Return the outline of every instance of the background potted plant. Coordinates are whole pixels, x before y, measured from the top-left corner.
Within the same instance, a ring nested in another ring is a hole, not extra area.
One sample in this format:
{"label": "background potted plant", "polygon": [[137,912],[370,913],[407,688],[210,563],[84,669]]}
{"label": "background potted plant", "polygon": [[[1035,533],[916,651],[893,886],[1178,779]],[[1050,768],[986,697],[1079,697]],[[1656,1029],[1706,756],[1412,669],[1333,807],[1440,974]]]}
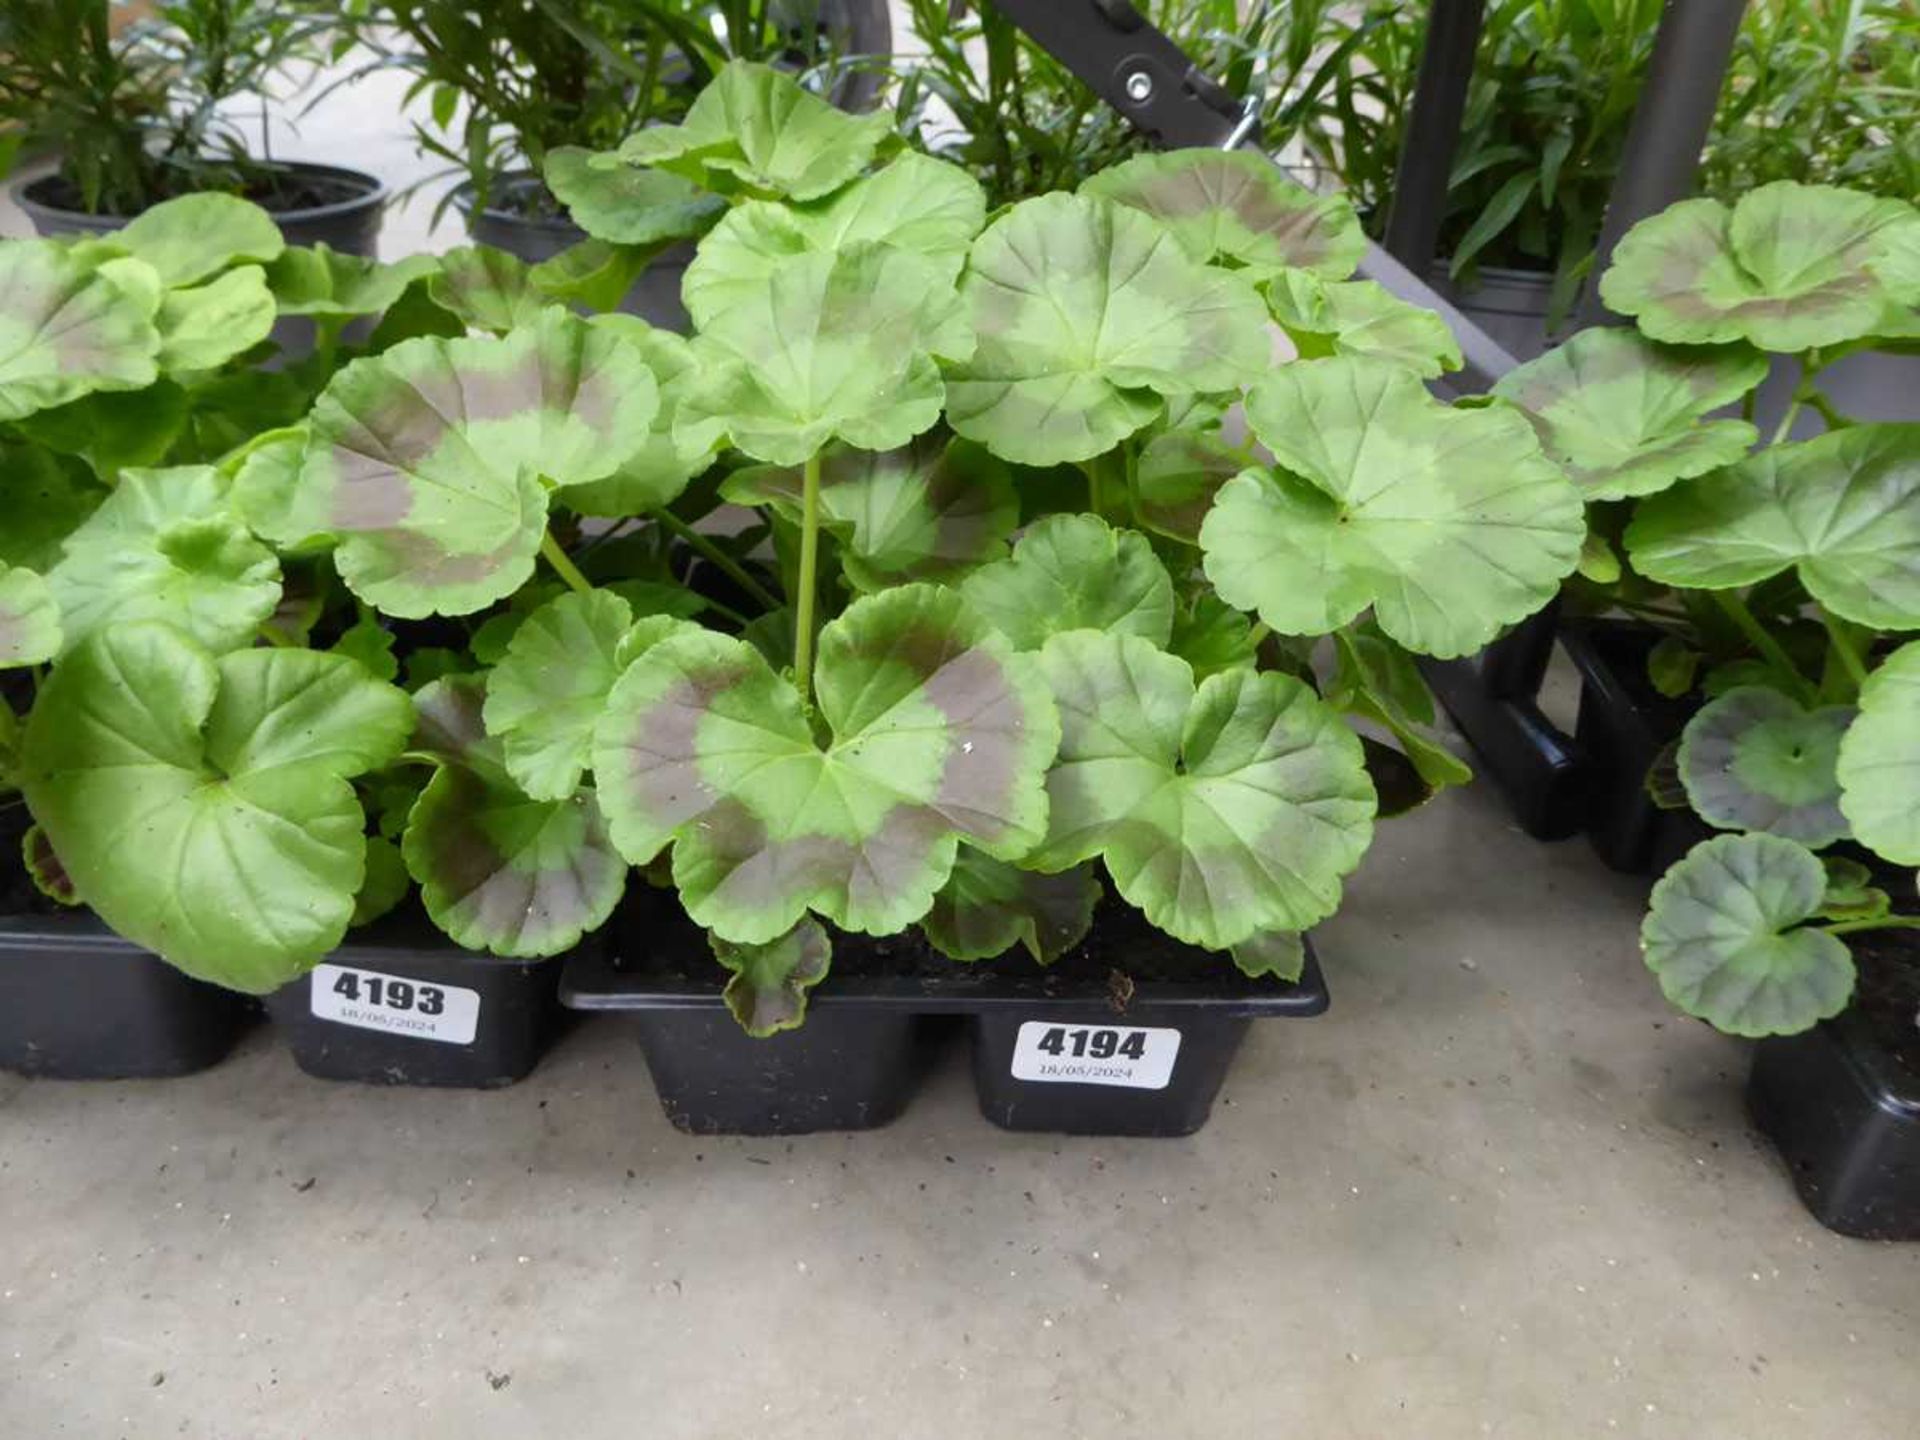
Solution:
{"label": "background potted plant", "polygon": [[[421,152],[442,159],[463,179],[442,203],[460,207],[474,240],[532,263],[551,261],[586,238],[555,175],[565,177],[571,155],[608,149],[648,124],[678,122],[706,83],[731,55],[806,70],[820,67],[836,102],[863,109],[876,93],[877,72],[844,63],[858,56],[884,55],[891,45],[888,15],[881,0],[649,0],[637,4],[592,0],[519,0],[481,10],[443,0],[357,0],[353,31],[380,64],[416,75],[413,92],[428,100],[428,117],[414,124]],[[633,311],[670,328],[685,328],[677,292],[690,251],[680,242],[699,232],[693,220],[625,240],[627,266],[640,278]]]}
{"label": "background potted plant", "polygon": [[386,192],[377,179],[341,167],[275,159],[269,151],[264,119],[256,140],[241,109],[261,106],[278,81],[307,77],[325,54],[334,12],[311,4],[269,4],[262,0],[165,0],[124,26],[113,23],[116,3],[71,4],[24,0],[0,13],[0,129],[11,131],[0,157],[57,155],[55,171],[16,185],[15,197],[42,235],[112,232],[162,201],[192,193],[226,193],[259,202],[292,243],[372,255]]}

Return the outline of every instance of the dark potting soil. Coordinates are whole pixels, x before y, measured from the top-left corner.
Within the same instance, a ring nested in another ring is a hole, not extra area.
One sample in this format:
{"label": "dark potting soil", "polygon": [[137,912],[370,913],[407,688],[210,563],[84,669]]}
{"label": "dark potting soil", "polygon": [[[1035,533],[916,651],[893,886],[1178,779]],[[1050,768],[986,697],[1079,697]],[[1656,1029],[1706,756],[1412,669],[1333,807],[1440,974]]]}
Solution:
{"label": "dark potting soil", "polygon": [[[231,191],[275,214],[286,214],[344,203],[362,197],[364,188],[339,176],[293,171],[270,170]],[[87,214],[81,189],[65,178],[56,175],[37,187],[35,199],[49,207]],[[178,192],[157,196],[155,203],[198,192],[185,187]]]}
{"label": "dark potting soil", "polygon": [[[1278,982],[1250,979],[1239,972],[1228,955],[1202,951],[1162,934],[1137,909],[1109,895],[1099,904],[1091,931],[1077,948],[1043,968],[1019,945],[991,960],[959,963],[937,952],[916,929],[883,938],[829,929],[833,947],[829,984],[866,979],[906,979],[945,989],[1007,979],[1038,980],[1049,991],[1082,992],[1091,987],[1112,990],[1118,1003],[1124,1003],[1131,982],[1269,993]],[[713,957],[705,934],[687,916],[671,893],[648,890],[637,879],[616,922],[616,968],[641,971],[677,982],[711,982],[725,973]]]}
{"label": "dark potting soil", "polygon": [[1849,938],[1859,975],[1853,1007],[1873,1040],[1920,1086],[1920,931],[1863,932]]}

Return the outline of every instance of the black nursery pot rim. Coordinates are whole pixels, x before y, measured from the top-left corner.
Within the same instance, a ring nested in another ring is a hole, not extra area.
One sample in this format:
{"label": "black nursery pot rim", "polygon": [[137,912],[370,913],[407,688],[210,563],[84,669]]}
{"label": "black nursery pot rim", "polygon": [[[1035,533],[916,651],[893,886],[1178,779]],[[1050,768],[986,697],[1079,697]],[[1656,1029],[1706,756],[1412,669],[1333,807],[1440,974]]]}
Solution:
{"label": "black nursery pot rim", "polygon": [[[290,225],[323,223],[383,207],[391,197],[389,187],[375,175],[348,167],[319,162],[292,160],[275,162],[274,168],[309,176],[331,178],[352,184],[361,192],[345,200],[287,210],[266,210],[282,229]],[[59,206],[38,198],[34,192],[59,179],[54,173],[16,182],[11,191],[13,201],[31,218],[42,216],[84,229],[113,230],[132,222],[138,215],[98,214]]]}
{"label": "black nursery pot rim", "polygon": [[[586,239],[586,232],[567,216],[538,217],[492,204],[482,207],[477,205],[474,182],[468,180],[460,183],[453,192],[452,203],[471,224],[474,219],[483,218],[494,223],[576,240]],[[544,182],[532,171],[511,171],[495,176],[492,189],[496,195],[544,187]]]}

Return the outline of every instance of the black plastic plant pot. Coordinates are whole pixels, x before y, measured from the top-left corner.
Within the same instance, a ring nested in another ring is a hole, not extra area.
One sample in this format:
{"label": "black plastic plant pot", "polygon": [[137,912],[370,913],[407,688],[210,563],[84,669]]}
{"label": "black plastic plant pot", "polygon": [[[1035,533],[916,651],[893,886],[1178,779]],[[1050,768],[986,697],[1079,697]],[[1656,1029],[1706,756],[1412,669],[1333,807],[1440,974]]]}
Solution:
{"label": "black plastic plant pot", "polygon": [[1656,691],[1648,678],[1647,660],[1660,636],[1652,627],[1624,621],[1589,620],[1565,622],[1560,641],[1582,678],[1575,738],[1588,764],[1585,829],[1592,846],[1610,868],[1628,874],[1658,874],[1712,831],[1690,811],[1664,809],[1654,803],[1645,785],[1650,770],[1662,751],[1677,739],[1700,702],[1696,697],[1669,698]]}
{"label": "black plastic plant pot", "polygon": [[[524,173],[505,175],[494,182],[493,198],[486,208],[476,207],[470,184],[456,191],[454,203],[466,218],[470,235],[477,243],[510,253],[528,264],[539,264],[588,239],[585,231],[563,216],[545,212],[552,202],[538,177]],[[657,327],[685,333],[692,323],[681,301],[682,281],[695,252],[692,241],[665,246],[649,263],[619,308]]]}
{"label": "black plastic plant pot", "polygon": [[117,935],[91,914],[76,913],[0,915],[0,1068],[37,1077],[80,1080],[160,1078],[194,1073],[223,1059],[259,1013],[251,998],[194,980]]}
{"label": "black plastic plant pot", "polygon": [[557,1002],[560,960],[520,961],[464,950],[439,937],[421,917],[404,915],[375,926],[306,976],[269,995],[266,1007],[302,1070],[318,1078],[382,1085],[412,1085],[457,1088],[497,1088],[517,1082],[531,1072],[555,1038],[564,1015]]}
{"label": "black plastic plant pot", "polygon": [[1860,969],[1860,993],[1850,1011],[1801,1035],[1764,1040],[1757,1048],[1746,1095],[1757,1125],[1772,1139],[1791,1172],[1806,1208],[1826,1227],[1847,1236],[1881,1240],[1920,1240],[1920,1007],[1920,943],[1911,932],[1852,937]]}
{"label": "black plastic plant pot", "polygon": [[[312,246],[323,242],[338,252],[374,258],[389,192],[379,179],[363,172],[333,165],[294,161],[281,165],[310,196],[311,202],[291,208],[266,207],[290,246]],[[63,206],[62,182],[55,176],[43,176],[15,186],[14,199],[42,237],[110,233],[125,226],[134,217],[91,214]]]}
{"label": "black plastic plant pot", "polygon": [[972,1026],[974,1074],[983,1115],[1005,1128],[1082,1135],[1184,1136],[1202,1127],[1252,1018],[1319,1015],[1329,1002],[1312,950],[1299,983],[1248,980],[1226,960],[1161,937],[1129,908],[1109,902],[1083,946],[1043,971],[1019,953],[965,966],[936,955],[917,936],[873,937],[836,934],[831,976],[812,993],[803,1026],[760,1041],[746,1035],[723,1006],[721,971],[702,936],[668,896],[644,895],[622,910],[609,949],[572,957],[562,983],[562,1003],[581,1010],[631,1012],[664,1108],[675,1125],[692,1133],[763,1135],[874,1128],[899,1116],[912,1098],[934,1044],[923,1021],[938,1016],[964,1016]]}

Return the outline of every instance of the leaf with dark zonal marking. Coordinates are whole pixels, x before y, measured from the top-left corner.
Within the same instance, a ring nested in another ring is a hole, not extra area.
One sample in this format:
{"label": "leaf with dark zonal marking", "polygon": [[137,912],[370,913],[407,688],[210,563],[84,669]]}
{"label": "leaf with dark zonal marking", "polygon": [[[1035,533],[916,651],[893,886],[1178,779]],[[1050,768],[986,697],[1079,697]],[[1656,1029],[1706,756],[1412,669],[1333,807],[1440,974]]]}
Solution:
{"label": "leaf with dark zonal marking", "polygon": [[1813,598],[1847,620],[1879,629],[1920,630],[1920,424],[1861,424],[1794,444],[1779,445],[1642,501],[1624,538],[1635,568],[1650,579],[1685,588],[1717,590],[1755,585],[1793,568]]}
{"label": "leaf with dark zonal marking", "polygon": [[1746,192],[1732,207],[1705,198],[1682,201],[1637,225],[1623,238],[1600,285],[1601,298],[1614,312],[1635,317],[1640,329],[1653,339],[1681,343],[1717,343],[1745,340],[1761,350],[1790,354],[1874,335],[1892,306],[1920,299],[1920,211],[1907,202],[1829,186],[1780,181]]}
{"label": "leaf with dark zonal marking", "polygon": [[1037,650],[1053,635],[1079,628],[1142,636],[1159,647],[1168,643],[1175,616],[1175,597],[1170,577],[1145,537],[1131,530],[1115,530],[1093,514],[1051,515],[1032,526],[1016,544],[1011,557],[975,571],[961,582],[961,589],[975,609],[1022,650]]}
{"label": "leaf with dark zonal marking", "polygon": [[1082,184],[1080,192],[1143,210],[1163,222],[1197,260],[1226,260],[1252,267],[1289,266],[1339,281],[1352,273],[1366,250],[1366,239],[1350,201],[1343,193],[1317,194],[1287,179],[1266,156],[1249,151],[1196,148],[1137,156],[1094,175]]}
{"label": "leaf with dark zonal marking", "polygon": [[1044,776],[1059,741],[1054,708],[1032,658],[1018,654],[953,591],[913,583],[858,600],[821,631],[814,697],[828,743],[818,744],[796,692],[745,641],[687,629],[646,649],[617,682],[596,736],[593,769],[618,847],[634,864],[647,865],[671,843],[674,880],[690,915],[704,927],[739,943],[766,944],[813,911],[847,930],[894,933],[923,916],[950,875],[962,839],[1003,860],[1020,858],[1045,828]]}
{"label": "leaf with dark zonal marking", "polygon": [[65,542],[65,557],[46,577],[60,611],[69,649],[99,630],[141,620],[166,620],[216,653],[250,644],[260,626],[273,614],[281,598],[281,572],[273,552],[251,535],[233,509],[227,477],[209,465],[124,471],[114,492]]}
{"label": "leaf with dark zonal marking", "polygon": [[1303,682],[1274,673],[1232,669],[1195,685],[1190,667],[1137,636],[1076,631],[1051,638],[1039,658],[1062,715],[1061,753],[1046,782],[1052,811],[1046,842],[1024,863],[1056,871],[1102,856],[1120,894],[1166,934],[1204,948],[1224,951],[1271,930],[1301,931],[1332,913],[1339,901],[1342,877],[1355,868],[1370,842],[1376,799],[1357,736]]}
{"label": "leaf with dark zonal marking", "polygon": [[1765,355],[1730,348],[1684,349],[1658,346],[1628,329],[1596,328],[1580,332],[1562,345],[1501,378],[1492,391],[1527,415],[1550,458],[1558,462],[1590,502],[1648,495],[1742,459],[1759,436],[1754,426],[1740,419],[1709,419],[1710,414],[1750,393],[1768,373]]}
{"label": "leaf with dark zonal marking", "polygon": [[1174,429],[1154,436],[1142,449],[1136,468],[1134,494],[1137,522],[1146,528],[1196,546],[1202,524],[1221,486],[1253,462],[1250,449],[1232,444],[1213,430]]}
{"label": "leaf with dark zonal marking", "polygon": [[159,332],[154,323],[160,304],[159,287],[131,288],[109,280],[52,242],[10,241],[0,246],[0,422],[14,421],[96,391],[140,389],[158,379]]}
{"label": "leaf with dark zonal marking", "polygon": [[699,366],[691,345],[682,336],[650,326],[636,316],[613,314],[593,317],[591,325],[637,350],[655,378],[660,399],[647,439],[607,478],[567,487],[558,497],[561,504],[580,514],[622,519],[663,509],[679,497],[691,480],[711,466],[717,444],[712,437],[678,433],[676,426],[682,401],[700,382]]}
{"label": "leaf with dark zonal marking", "polygon": [[469,328],[504,334],[524,324],[535,323],[551,300],[533,285],[527,263],[508,253],[483,246],[457,248],[441,254],[437,271],[428,279],[428,294],[434,302],[463,321]]}
{"label": "leaf with dark zonal marking", "polygon": [[1820,860],[1801,844],[1767,834],[1724,835],[1697,845],[1656,884],[1640,936],[1645,959],[1668,999],[1684,1012],[1706,1020],[1728,1034],[1750,1037],[1798,1033],[1844,1010],[1853,993],[1856,966],[1840,938],[1803,924],[1819,914],[1828,881]]}
{"label": "leaf with dark zonal marking", "polygon": [[1038,873],[961,846],[949,880],[920,924],[932,947],[950,959],[964,962],[995,958],[1018,944],[1040,965],[1049,965],[1079,944],[1088,932],[1102,890],[1093,865],[1082,865],[1056,874]]}
{"label": "leaf with dark zonal marking", "polygon": [[738,944],[710,934],[709,941],[713,956],[732,974],[722,996],[730,1012],[747,1033],[758,1038],[797,1028],[804,1023],[809,992],[827,977],[831,959],[831,943],[825,929],[810,916],[773,941],[758,945]]}
{"label": "leaf with dark zonal marking", "polygon": [[[865,592],[912,580],[949,580],[976,566],[1005,556],[1007,539],[1019,523],[1019,501],[1008,466],[978,445],[931,430],[902,449],[880,453],[836,445],[823,454],[819,498],[821,522],[843,543],[839,555],[850,582]],[[790,468],[752,467],[734,472],[722,485],[722,496],[736,504],[775,504],[789,519],[799,519],[803,489],[801,472]]]}
{"label": "leaf with dark zonal marking", "polygon": [[1248,279],[1196,261],[1164,226],[1140,211],[1084,196],[1053,194],[1021,202],[989,226],[973,245],[962,292],[979,342],[971,360],[952,368],[948,383],[948,423],[1011,461],[1037,466],[1090,459],[1105,452],[1159,417],[1162,397],[1230,391],[1251,382],[1271,364],[1264,306]]}
{"label": "leaf with dark zonal marking", "polygon": [[40,825],[29,826],[22,842],[22,856],[24,868],[38,892],[59,904],[71,907],[82,903],[75,890],[72,878],[59,860]]}
{"label": "leaf with dark zonal marking", "polygon": [[484,683],[480,676],[460,675],[433,681],[415,697],[421,723],[413,747],[437,756],[441,766],[412,809],[401,848],[429,916],[457,944],[519,959],[559,955],[606,921],[624,892],[627,866],[608,842],[606,825],[593,792],[585,789],[553,801],[533,801],[516,785],[503,764],[499,742],[486,736],[483,725]]}
{"label": "leaf with dark zonal marking", "polygon": [[346,366],[315,404],[302,466],[290,480],[283,466],[266,477],[267,498],[250,498],[247,513],[261,532],[285,544],[327,534],[340,537],[334,558],[343,580],[360,598],[389,614],[406,618],[468,614],[510,594],[529,578],[545,527],[549,489],[603,479],[634,457],[649,440],[658,397],[652,374],[635,348],[555,307],[503,338],[418,339]]}
{"label": "leaf with dark zonal marking", "polygon": [[29,807],[71,876],[78,895],[121,935],[200,979],[262,994],[298,977],[340,943],[364,878],[365,818],[350,780],[397,757],[413,721],[408,698],[344,658],[291,649],[248,649],[217,657],[169,624],[145,621],[105,627],[62,660],[41,692],[21,747],[22,781]]}
{"label": "leaf with dark zonal marking", "polygon": [[1849,826],[1841,811],[1841,786],[1835,769],[1841,742],[1856,713],[1851,707],[1831,706],[1808,709],[1791,697],[1766,686],[1742,686],[1715,698],[1695,713],[1685,726],[1677,756],[1678,771],[1694,810],[1715,828],[1763,832],[1819,848],[1849,836]]}
{"label": "leaf with dark zonal marking", "polygon": [[1920,641],[1912,641],[1893,653],[1868,679],[1860,693],[1860,715],[1841,743],[1837,769],[1841,790],[1840,807],[1859,841],[1892,863],[1920,866]]}

